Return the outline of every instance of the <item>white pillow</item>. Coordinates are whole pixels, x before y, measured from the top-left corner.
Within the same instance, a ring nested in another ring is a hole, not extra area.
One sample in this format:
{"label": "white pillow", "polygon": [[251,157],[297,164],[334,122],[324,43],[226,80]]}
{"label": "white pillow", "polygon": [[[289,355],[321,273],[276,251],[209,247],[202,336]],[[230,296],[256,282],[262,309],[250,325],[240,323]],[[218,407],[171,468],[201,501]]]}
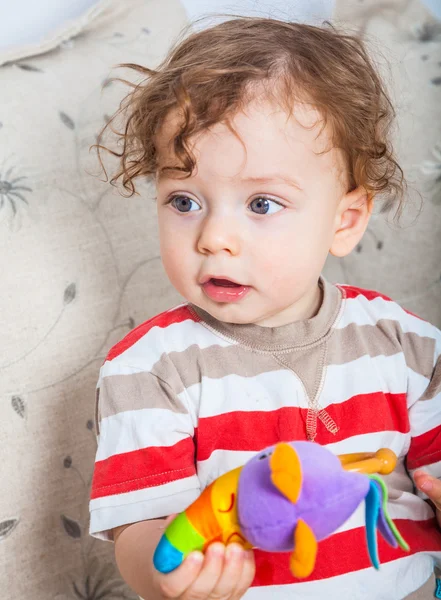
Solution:
{"label": "white pillow", "polygon": [[[246,16],[266,16],[284,20],[289,20],[312,23],[316,23],[331,18],[334,8],[335,0],[291,0],[290,2],[286,0],[182,0],[185,9],[190,20],[194,20],[206,15],[215,14],[236,14]],[[204,26],[203,21],[200,25]]]}
{"label": "white pillow", "polygon": [[432,13],[435,17],[441,20],[441,4],[440,0],[422,0],[423,2],[426,6]]}
{"label": "white pillow", "polygon": [[97,16],[112,4],[112,0],[15,0],[11,2],[7,0],[0,0],[0,65],[27,57],[44,53],[56,47],[62,42],[76,35],[81,31]]}

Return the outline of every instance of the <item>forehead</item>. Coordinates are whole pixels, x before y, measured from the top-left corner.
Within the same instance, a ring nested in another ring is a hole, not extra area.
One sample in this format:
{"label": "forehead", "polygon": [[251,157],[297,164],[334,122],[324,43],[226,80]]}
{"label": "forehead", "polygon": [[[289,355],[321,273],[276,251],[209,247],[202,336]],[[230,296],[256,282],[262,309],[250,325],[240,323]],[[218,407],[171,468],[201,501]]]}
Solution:
{"label": "forehead", "polygon": [[[338,149],[332,148],[332,137],[328,127],[323,127],[323,120],[319,111],[308,103],[297,103],[290,114],[270,101],[257,100],[248,104],[245,109],[230,119],[231,127],[226,123],[221,122],[189,139],[189,147],[196,160],[196,174],[219,179],[231,179],[243,177],[262,177],[275,171],[292,175],[300,174],[305,181],[316,178],[318,170],[322,175],[326,173],[335,175],[342,167]],[[159,174],[164,167],[180,166],[173,150],[173,141],[180,123],[179,114],[175,111],[168,116],[156,140],[156,147],[158,152]]]}

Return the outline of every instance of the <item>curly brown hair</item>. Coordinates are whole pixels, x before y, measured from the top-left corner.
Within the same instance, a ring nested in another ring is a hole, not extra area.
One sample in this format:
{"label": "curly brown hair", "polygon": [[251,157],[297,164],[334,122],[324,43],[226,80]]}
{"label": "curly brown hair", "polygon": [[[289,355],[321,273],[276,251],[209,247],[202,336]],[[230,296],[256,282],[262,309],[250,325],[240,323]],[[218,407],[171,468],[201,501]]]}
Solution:
{"label": "curly brown hair", "polygon": [[174,111],[181,117],[172,142],[183,178],[191,176],[195,167],[195,159],[191,151],[190,138],[220,122],[226,123],[250,101],[257,85],[263,85],[266,93],[275,97],[290,114],[296,101],[307,101],[317,109],[323,118],[323,127],[330,125],[332,144],[343,151],[346,161],[350,189],[363,185],[371,197],[381,193],[385,201],[384,210],[395,205],[399,213],[404,199],[405,182],[403,172],[395,158],[391,142],[391,126],[396,113],[380,76],[361,39],[354,35],[339,31],[328,22],[319,27],[300,23],[280,21],[268,18],[236,17],[184,37],[156,69],[131,64],[121,65],[133,69],[142,75],[142,81],[131,89],[109,124],[119,116],[124,120],[123,131],[117,133],[121,150],[110,150],[98,143],[98,154],[104,148],[119,159],[119,168],[110,181],[114,185],[119,179],[130,196],[135,192],[134,180],[141,176],[151,177],[167,167],[159,166],[156,139],[167,117]]}

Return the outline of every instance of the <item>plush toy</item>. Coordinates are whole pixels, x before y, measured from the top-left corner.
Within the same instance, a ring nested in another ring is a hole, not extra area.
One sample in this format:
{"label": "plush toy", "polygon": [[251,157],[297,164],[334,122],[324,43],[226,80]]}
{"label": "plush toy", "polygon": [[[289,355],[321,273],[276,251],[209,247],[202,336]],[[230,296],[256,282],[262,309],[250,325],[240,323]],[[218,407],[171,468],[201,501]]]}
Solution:
{"label": "plush toy", "polygon": [[377,529],[391,546],[409,549],[387,512],[387,487],[375,473],[388,474],[396,467],[396,455],[391,451],[383,448],[377,452],[336,456],[320,445],[310,442],[278,443],[259,453],[243,466],[226,473],[211,483],[202,493],[199,498],[169,524],[156,549],[154,556],[154,565],[159,572],[167,573],[178,567],[189,553],[196,550],[204,551],[208,545],[218,540],[224,543],[239,542],[245,549],[258,548],[265,551],[278,552],[292,551],[290,562],[291,573],[298,578],[308,577],[314,568],[319,541],[331,535],[351,516],[364,498],[365,504],[367,545],[371,562],[378,570]]}

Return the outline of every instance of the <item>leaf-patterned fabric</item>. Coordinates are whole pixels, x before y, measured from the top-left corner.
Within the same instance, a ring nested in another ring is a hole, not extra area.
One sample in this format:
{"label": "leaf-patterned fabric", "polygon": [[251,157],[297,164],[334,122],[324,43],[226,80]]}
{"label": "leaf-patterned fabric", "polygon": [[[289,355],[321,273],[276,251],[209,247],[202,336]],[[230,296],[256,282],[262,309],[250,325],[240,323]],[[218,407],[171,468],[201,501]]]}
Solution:
{"label": "leaf-patterned fabric", "polygon": [[[0,68],[0,284],[0,431],[1,453],[0,537],[0,595],[11,600],[99,600],[135,598],[122,582],[114,568],[112,546],[87,536],[89,488],[96,448],[94,425],[94,394],[99,368],[110,347],[135,326],[181,301],[167,281],[160,265],[152,188],[141,185],[139,196],[126,200],[101,179],[96,159],[88,150],[100,129],[117,106],[126,89],[111,80],[113,66],[122,62],[137,62],[151,66],[157,65],[187,20],[179,0],[126,0],[117,16],[102,15],[77,37],[66,41],[50,53],[26,57]],[[370,40],[373,50],[383,48],[393,73],[385,73],[392,85],[398,113],[397,150],[413,189],[410,204],[403,217],[401,230],[389,224],[384,215],[376,213],[358,250],[342,261],[329,261],[325,273],[329,280],[381,291],[409,309],[441,327],[441,26],[419,0],[336,1],[334,21],[348,25]],[[418,192],[424,196],[424,208],[417,221]]]}

